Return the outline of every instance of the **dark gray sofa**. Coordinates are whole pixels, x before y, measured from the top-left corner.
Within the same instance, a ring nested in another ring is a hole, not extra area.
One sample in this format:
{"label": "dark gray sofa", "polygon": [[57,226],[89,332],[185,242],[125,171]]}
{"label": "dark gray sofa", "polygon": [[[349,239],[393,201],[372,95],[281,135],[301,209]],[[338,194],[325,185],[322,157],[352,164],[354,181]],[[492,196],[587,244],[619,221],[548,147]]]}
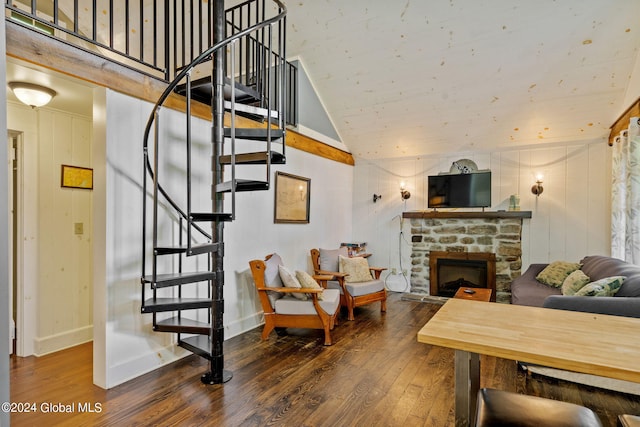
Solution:
{"label": "dark gray sofa", "polygon": [[554,288],[538,282],[535,277],[549,264],[531,264],[523,275],[513,280],[511,286],[512,304],[525,305],[567,310],[634,317],[640,318],[640,266],[634,265],[615,258],[604,256],[588,256],[580,261],[582,265],[582,271],[593,281],[613,276],[625,276],[625,281],[614,297],[563,296],[559,288]]}

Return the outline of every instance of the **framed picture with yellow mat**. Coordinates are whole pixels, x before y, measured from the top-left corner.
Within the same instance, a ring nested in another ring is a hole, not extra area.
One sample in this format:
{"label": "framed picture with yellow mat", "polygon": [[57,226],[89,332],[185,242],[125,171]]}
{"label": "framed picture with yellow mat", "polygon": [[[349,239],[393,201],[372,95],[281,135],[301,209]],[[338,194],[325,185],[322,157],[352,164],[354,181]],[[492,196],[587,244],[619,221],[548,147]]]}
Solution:
{"label": "framed picture with yellow mat", "polygon": [[61,165],[61,187],[83,189],[93,189],[93,169],[66,165]]}

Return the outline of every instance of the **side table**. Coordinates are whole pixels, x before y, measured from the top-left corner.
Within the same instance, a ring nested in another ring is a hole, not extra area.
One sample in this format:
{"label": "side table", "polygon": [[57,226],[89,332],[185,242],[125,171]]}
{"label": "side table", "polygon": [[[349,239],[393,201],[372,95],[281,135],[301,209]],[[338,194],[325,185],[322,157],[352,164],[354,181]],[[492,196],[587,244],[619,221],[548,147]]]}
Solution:
{"label": "side table", "polygon": [[[492,290],[487,288],[478,288],[460,287],[455,294],[454,298],[470,300],[477,301],[483,301],[488,302],[491,300]],[[464,291],[468,289],[473,290],[475,293],[468,293]]]}

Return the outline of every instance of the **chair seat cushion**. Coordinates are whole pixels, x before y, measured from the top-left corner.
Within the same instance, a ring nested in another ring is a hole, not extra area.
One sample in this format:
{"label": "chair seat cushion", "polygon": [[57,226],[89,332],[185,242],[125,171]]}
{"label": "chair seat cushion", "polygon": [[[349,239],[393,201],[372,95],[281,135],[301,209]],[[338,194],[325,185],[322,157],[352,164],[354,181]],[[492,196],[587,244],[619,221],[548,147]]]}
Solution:
{"label": "chair seat cushion", "polygon": [[[275,303],[274,309],[277,314],[294,315],[310,315],[317,314],[312,299],[305,301],[299,300],[288,295],[279,299]],[[338,290],[332,289],[327,289],[323,291],[323,299],[319,301],[320,307],[327,313],[331,315],[335,313],[340,303],[340,294]]]}
{"label": "chair seat cushion", "polygon": [[[384,282],[378,279],[365,282],[349,283],[345,283],[345,286],[349,294],[354,297],[365,295],[381,291],[384,289]],[[327,289],[338,289],[342,294],[342,289],[337,281],[327,281]]]}
{"label": "chair seat cushion", "polygon": [[384,282],[381,280],[371,280],[371,281],[352,283],[345,283],[345,287],[350,294],[355,297],[370,294],[384,290]]}

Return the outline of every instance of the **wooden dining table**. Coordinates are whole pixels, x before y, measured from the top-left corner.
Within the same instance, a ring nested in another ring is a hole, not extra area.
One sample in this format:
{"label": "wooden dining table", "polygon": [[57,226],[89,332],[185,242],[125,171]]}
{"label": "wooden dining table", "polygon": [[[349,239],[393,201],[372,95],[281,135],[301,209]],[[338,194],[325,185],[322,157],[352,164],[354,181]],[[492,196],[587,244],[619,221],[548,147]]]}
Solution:
{"label": "wooden dining table", "polygon": [[470,426],[475,418],[477,393],[480,387],[480,354],[567,370],[640,383],[640,319],[627,317],[467,300],[452,298],[445,303],[417,334],[417,340],[422,343],[436,345],[455,349],[455,426]]}

